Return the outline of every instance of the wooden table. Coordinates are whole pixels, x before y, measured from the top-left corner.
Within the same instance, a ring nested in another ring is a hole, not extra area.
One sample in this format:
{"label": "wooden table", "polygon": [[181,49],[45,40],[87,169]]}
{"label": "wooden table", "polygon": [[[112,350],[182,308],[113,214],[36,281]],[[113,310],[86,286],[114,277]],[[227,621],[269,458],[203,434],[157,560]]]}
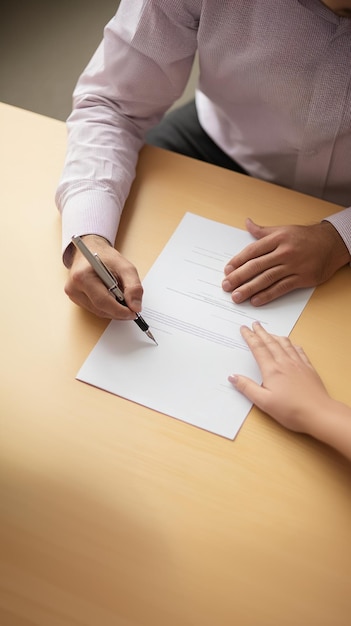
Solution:
{"label": "wooden table", "polygon": [[[60,219],[53,202],[64,158],[66,135],[64,123],[1,104],[1,280],[2,302],[1,308],[0,537],[0,626],[348,626],[351,618],[351,465],[335,452],[308,437],[287,432],[254,407],[234,443],[74,380],[77,371],[108,324],[73,305],[63,293],[66,271],[61,262]],[[339,209],[331,204],[150,147],[142,151],[135,182],[123,216],[117,246],[137,266],[143,278],[186,210],[242,228],[246,215],[263,224],[310,223]],[[292,333],[293,340],[303,345],[333,395],[351,405],[350,362],[351,271],[347,267],[315,292]]]}

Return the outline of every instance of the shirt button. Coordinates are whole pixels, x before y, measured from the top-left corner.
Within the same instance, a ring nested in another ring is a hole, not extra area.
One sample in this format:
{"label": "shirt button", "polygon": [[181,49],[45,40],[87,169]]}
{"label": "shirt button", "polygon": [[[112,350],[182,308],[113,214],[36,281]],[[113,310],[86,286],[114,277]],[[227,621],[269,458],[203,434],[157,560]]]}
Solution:
{"label": "shirt button", "polygon": [[311,157],[316,155],[317,153],[317,151],[315,150],[306,150],[305,152],[305,156],[309,156]]}

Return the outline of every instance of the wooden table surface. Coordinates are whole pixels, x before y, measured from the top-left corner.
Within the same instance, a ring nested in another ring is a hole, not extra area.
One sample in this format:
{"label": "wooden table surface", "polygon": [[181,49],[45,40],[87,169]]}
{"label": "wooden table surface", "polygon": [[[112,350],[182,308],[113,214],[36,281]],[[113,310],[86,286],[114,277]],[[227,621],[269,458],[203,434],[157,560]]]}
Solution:
{"label": "wooden table surface", "polygon": [[[54,194],[62,168],[66,141],[65,124],[5,105],[0,105],[1,145],[1,291],[0,545],[0,625],[10,626],[348,626],[351,622],[351,473],[348,461],[315,440],[286,431],[254,407],[234,442],[227,440],[74,380],[76,373],[108,323],[74,306],[63,293],[66,271],[61,262],[60,218],[54,204]],[[148,146],[142,151],[135,181],[123,215],[117,245],[144,276],[187,210],[243,229],[246,215],[262,224],[311,223],[339,209],[328,203]],[[333,395],[351,405],[350,353],[351,271],[345,267],[331,280],[316,290],[291,334],[294,341],[303,345]]]}

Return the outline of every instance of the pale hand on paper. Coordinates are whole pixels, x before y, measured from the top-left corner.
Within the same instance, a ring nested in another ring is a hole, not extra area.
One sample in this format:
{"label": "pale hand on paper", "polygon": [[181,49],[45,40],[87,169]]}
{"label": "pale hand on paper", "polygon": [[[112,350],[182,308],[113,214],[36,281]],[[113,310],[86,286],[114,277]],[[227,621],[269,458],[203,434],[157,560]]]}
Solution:
{"label": "pale hand on paper", "polygon": [[280,337],[267,333],[257,321],[250,330],[246,325],[241,328],[241,333],[252,352],[261,370],[263,382],[261,386],[249,378],[239,374],[230,375],[229,379],[236,389],[285,427],[291,430],[308,434],[333,447],[351,460],[351,409],[344,404],[336,401],[330,397],[321,379],[301,347],[294,346],[287,337]]}

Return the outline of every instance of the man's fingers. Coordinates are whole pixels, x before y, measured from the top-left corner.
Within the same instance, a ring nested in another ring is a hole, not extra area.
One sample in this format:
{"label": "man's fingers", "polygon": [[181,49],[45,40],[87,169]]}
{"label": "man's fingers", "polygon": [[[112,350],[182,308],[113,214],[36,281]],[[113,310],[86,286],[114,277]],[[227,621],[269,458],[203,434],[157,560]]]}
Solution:
{"label": "man's fingers", "polygon": [[245,224],[247,229],[249,233],[255,237],[257,239],[259,239],[263,237],[269,233],[270,231],[269,227],[265,227],[257,224],[250,219],[252,218],[247,218]]}
{"label": "man's fingers", "polygon": [[276,299],[295,289],[299,286],[297,276],[293,274],[289,275],[284,275],[284,268],[281,266],[276,266],[259,274],[246,282],[242,282],[232,289],[232,285],[226,278],[221,285],[225,291],[232,291],[232,300],[237,304],[250,300],[253,306],[260,306]]}
{"label": "man's fingers", "polygon": [[114,296],[108,290],[85,259],[81,258],[72,268],[65,286],[65,292],[74,303],[85,308],[96,315],[100,317],[112,319],[123,319],[127,320],[134,319],[135,315],[129,308],[118,303]]}
{"label": "man's fingers", "polygon": [[71,301],[78,306],[83,308],[100,318],[112,319],[110,315],[106,312],[102,310],[97,309],[96,307],[86,295],[80,292],[77,297],[73,294],[69,296]]}
{"label": "man's fingers", "polygon": [[99,317],[111,319],[118,319],[131,320],[135,318],[134,313],[127,307],[120,305],[114,297],[101,282],[97,277],[93,277],[84,288],[84,290],[75,287],[73,280],[67,282],[65,288],[65,292],[74,303],[85,308]]}
{"label": "man's fingers", "polygon": [[251,262],[259,263],[259,267],[246,268],[246,276],[242,276],[243,283],[247,277],[248,279],[258,271],[256,270],[262,271],[271,266],[271,260],[268,255],[276,250],[278,244],[271,238],[266,238],[249,244],[229,261],[224,268],[224,273],[226,277],[228,277],[239,268]]}
{"label": "man's fingers", "polygon": [[298,288],[310,287],[323,282],[334,272],[325,271],[329,266],[329,239],[325,245],[326,234],[320,225],[310,226],[291,226],[267,227],[256,224],[251,220],[247,220],[247,229],[257,240],[247,246],[227,263],[224,270],[225,275],[222,284],[224,291],[231,292],[233,301],[238,304],[248,300],[255,306],[262,306]]}
{"label": "man's fingers", "polygon": [[[248,296],[246,299],[250,299],[251,304],[256,307],[259,307],[269,303],[283,296],[300,287],[298,277],[294,275],[290,275],[283,278],[283,279],[276,282],[267,288],[259,291]],[[236,291],[240,293],[242,298],[245,298],[246,294],[246,285]],[[234,292],[232,296],[233,301],[238,303],[237,298],[234,298]]]}
{"label": "man's fingers", "polygon": [[127,306],[121,305],[109,291],[97,275],[94,270],[79,250],[76,250],[65,287],[65,291],[72,301],[101,317],[113,319],[130,320],[135,319],[135,314],[141,310],[143,290],[136,268],[116,250],[102,237],[91,235],[85,235],[84,240],[91,252],[97,254],[116,278],[119,286],[123,292],[125,301]]}
{"label": "man's fingers", "polygon": [[129,308],[133,311],[138,313],[141,311],[142,305],[143,288],[140,282],[139,277],[136,272],[136,270],[131,270],[125,273],[122,287],[124,294],[125,300]]}

